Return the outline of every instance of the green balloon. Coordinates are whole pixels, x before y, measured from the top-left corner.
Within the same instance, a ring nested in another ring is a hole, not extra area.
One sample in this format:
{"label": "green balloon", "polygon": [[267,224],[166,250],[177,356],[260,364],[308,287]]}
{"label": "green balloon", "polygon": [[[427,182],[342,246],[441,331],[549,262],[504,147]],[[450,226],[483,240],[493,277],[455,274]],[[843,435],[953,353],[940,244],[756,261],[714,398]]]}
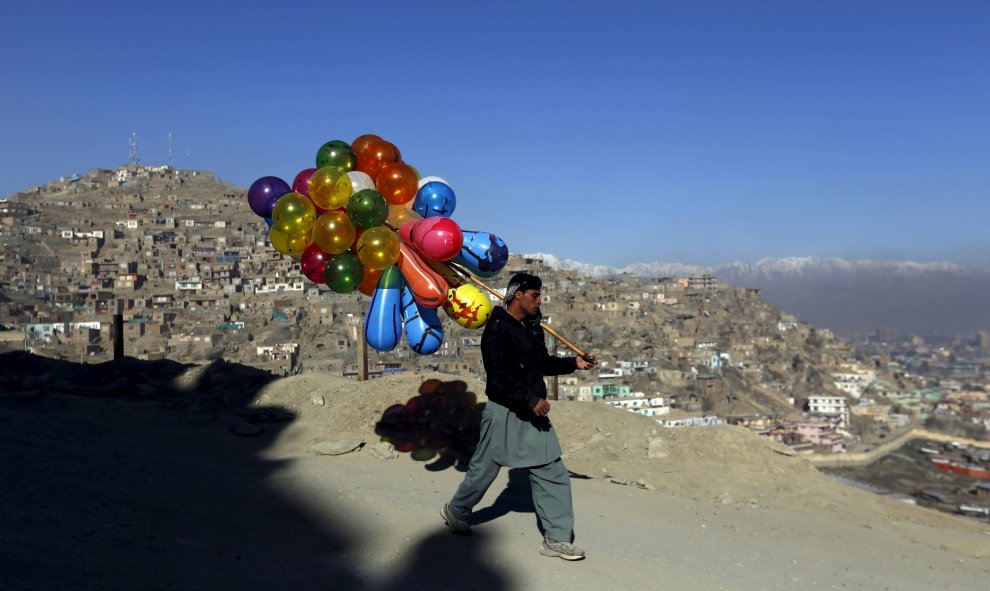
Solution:
{"label": "green balloon", "polygon": [[324,270],[324,276],[328,287],[338,293],[349,293],[357,289],[363,278],[363,268],[360,262],[352,252],[346,251],[328,258]]}
{"label": "green balloon", "polygon": [[341,140],[331,140],[322,145],[318,151],[316,157],[316,167],[321,168],[327,166],[333,166],[339,168],[345,172],[354,170],[356,165],[356,158],[354,153],[349,144]]}
{"label": "green balloon", "polygon": [[388,205],[384,197],[378,192],[372,189],[364,189],[353,194],[348,201],[347,208],[348,215],[355,226],[362,229],[367,229],[384,224],[388,216]]}

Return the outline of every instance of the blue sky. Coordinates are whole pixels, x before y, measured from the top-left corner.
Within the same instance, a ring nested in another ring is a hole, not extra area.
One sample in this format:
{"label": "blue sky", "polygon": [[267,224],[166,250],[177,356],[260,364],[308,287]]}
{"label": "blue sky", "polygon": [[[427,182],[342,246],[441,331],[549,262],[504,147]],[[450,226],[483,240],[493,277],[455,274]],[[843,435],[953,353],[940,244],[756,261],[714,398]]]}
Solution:
{"label": "blue sky", "polygon": [[63,175],[126,163],[130,132],[137,132],[142,163],[166,163],[168,132],[173,134],[175,166],[210,170],[241,187],[266,174],[290,179],[312,164],[316,150],[325,141],[375,133],[398,144],[406,160],[425,174],[445,177],[458,193],[455,221],[467,229],[492,231],[505,239],[513,252],[543,251],[600,265],[658,261],[704,264],[785,256],[946,260],[990,268],[990,1],[513,2],[97,2],[14,3],[4,9],[4,35],[0,37],[0,197]]}

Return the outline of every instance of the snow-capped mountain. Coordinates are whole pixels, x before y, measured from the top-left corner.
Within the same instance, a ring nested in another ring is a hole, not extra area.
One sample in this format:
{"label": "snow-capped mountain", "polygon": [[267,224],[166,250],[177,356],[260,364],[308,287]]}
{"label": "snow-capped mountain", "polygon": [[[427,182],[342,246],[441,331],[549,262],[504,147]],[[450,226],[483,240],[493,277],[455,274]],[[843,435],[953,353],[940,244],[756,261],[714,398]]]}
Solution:
{"label": "snow-capped mountain", "polygon": [[545,253],[525,254],[524,257],[541,259],[553,268],[576,271],[581,274],[596,278],[614,277],[626,273],[643,278],[653,278],[669,276],[698,276],[704,274],[715,275],[731,283],[733,279],[764,278],[783,276],[837,276],[864,273],[877,273],[896,276],[911,277],[931,272],[962,273],[969,272],[965,267],[951,262],[936,262],[922,263],[907,261],[866,259],[852,261],[840,258],[793,257],[781,258],[766,258],[754,263],[734,262],[705,266],[658,262],[644,263],[635,263],[622,267],[613,267],[583,263]]}
{"label": "snow-capped mountain", "polygon": [[676,277],[714,275],[721,281],[737,287],[760,288],[768,301],[816,325],[846,332],[869,332],[881,327],[898,329],[904,333],[937,334],[958,334],[990,329],[990,271],[969,268],[950,262],[923,263],[891,260],[849,260],[838,258],[795,257],[761,260],[755,263],[735,262],[704,266],[669,263],[635,263],[620,268],[588,264],[543,253],[523,255],[542,260],[553,268],[571,270],[593,278],[615,277],[625,273],[642,278]]}

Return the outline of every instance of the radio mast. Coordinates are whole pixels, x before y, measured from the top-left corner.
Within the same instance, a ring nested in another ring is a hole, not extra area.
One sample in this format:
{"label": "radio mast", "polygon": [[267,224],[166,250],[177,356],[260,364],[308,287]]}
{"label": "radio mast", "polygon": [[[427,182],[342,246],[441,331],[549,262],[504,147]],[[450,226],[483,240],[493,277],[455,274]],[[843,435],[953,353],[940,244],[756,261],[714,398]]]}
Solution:
{"label": "radio mast", "polygon": [[136,132],[132,132],[129,142],[129,165],[135,166],[139,163],[138,150],[138,140]]}

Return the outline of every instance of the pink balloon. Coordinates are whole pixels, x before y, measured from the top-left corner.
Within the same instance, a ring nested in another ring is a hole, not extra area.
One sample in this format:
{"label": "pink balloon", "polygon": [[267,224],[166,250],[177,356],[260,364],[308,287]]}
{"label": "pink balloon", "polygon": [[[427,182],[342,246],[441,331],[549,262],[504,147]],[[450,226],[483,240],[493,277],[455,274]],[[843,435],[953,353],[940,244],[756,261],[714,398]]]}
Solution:
{"label": "pink balloon", "polygon": [[292,188],[293,192],[299,193],[309,198],[309,182],[312,175],[316,170],[316,168],[307,168],[297,174],[292,184]]}
{"label": "pink balloon", "polygon": [[400,230],[400,238],[408,234],[408,241],[421,253],[428,258],[439,261],[447,261],[453,259],[459,254],[463,244],[463,235],[458,225],[448,217],[436,216],[404,224]]}

